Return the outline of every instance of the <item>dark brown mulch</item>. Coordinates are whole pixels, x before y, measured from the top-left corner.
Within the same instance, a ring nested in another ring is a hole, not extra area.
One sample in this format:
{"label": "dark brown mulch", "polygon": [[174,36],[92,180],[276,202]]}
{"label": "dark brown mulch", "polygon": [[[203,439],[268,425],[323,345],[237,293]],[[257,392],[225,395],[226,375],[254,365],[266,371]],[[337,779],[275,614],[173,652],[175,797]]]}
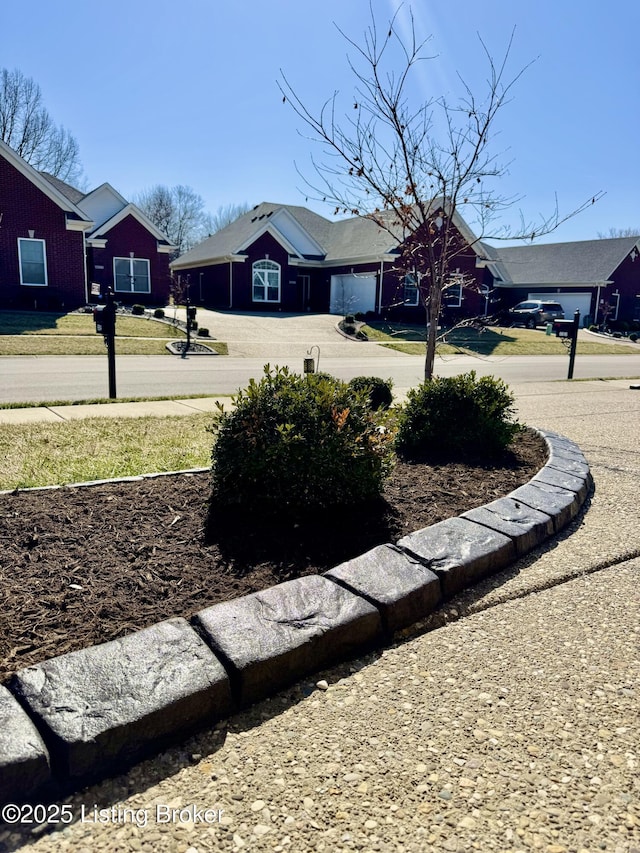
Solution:
{"label": "dark brown mulch", "polygon": [[518,436],[511,451],[492,467],[481,463],[397,464],[381,501],[357,509],[317,515],[303,523],[275,528],[240,514],[232,525],[227,518],[217,536],[206,538],[209,474],[167,476],[135,482],[66,489],[16,493],[0,496],[0,590],[1,596],[0,681],[6,681],[13,671],[60,654],[115,638],[172,616],[188,616],[209,605],[262,589],[290,578],[323,571],[378,545],[500,497],[527,481],[546,461],[546,446],[537,434],[527,431]]}

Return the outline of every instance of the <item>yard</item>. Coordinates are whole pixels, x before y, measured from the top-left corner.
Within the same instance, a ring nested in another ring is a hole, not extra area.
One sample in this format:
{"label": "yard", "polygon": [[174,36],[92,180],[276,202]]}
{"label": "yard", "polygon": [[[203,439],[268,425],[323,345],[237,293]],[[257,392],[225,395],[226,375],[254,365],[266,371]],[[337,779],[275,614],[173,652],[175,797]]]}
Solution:
{"label": "yard", "polygon": [[[443,355],[467,353],[485,356],[540,355],[559,355],[568,352],[562,342],[554,335],[546,335],[544,330],[536,329],[487,327],[481,330],[470,328],[460,328],[445,334],[438,346],[438,354]],[[425,350],[425,327],[374,321],[362,327],[369,339],[391,349],[411,355],[422,355]],[[640,350],[640,345],[629,342],[628,346],[623,344],[579,339],[577,349],[578,355],[612,355],[637,354]]]}
{"label": "yard", "polygon": [[[96,332],[92,314],[82,312],[64,313],[42,312],[0,311],[0,355],[99,355],[105,352],[104,338]],[[151,317],[118,314],[116,322],[116,350],[119,355],[154,355],[169,354],[165,346],[169,341],[185,339],[185,333],[181,328]],[[226,345],[216,341],[206,343],[223,355],[226,351]]]}

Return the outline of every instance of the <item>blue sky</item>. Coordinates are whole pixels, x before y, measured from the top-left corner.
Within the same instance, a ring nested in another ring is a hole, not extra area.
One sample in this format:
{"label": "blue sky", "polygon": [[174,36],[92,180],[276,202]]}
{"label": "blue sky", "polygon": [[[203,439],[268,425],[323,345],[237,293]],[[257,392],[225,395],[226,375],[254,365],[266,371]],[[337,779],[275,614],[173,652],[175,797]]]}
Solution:
{"label": "blue sky", "polygon": [[[230,203],[270,201],[306,205],[327,216],[332,210],[311,198],[295,166],[311,177],[311,144],[300,132],[304,127],[277,90],[281,68],[307,105],[316,110],[337,88],[349,103],[353,82],[346,60],[348,46],[336,28],[336,24],[358,42],[369,20],[369,0],[236,0],[113,0],[99,5],[73,0],[2,0],[0,7],[0,67],[17,68],[40,84],[49,113],[77,138],[89,188],[107,181],[126,197],[156,184],[187,184],[202,196],[209,211]],[[569,211],[601,190],[607,194],[588,211],[562,225],[547,241],[590,239],[612,227],[640,227],[640,62],[637,51],[640,3],[624,0],[609,4],[596,0],[538,0],[530,3],[501,0],[438,2],[417,0],[411,4],[420,36],[432,35],[428,50],[436,57],[422,67],[415,96],[458,94],[457,71],[474,86],[486,79],[478,33],[494,56],[501,55],[515,26],[515,39],[510,66],[513,73],[535,59],[514,89],[513,99],[499,117],[495,146],[511,164],[499,192],[522,197],[502,220],[517,229],[520,208],[529,219],[552,211],[557,193],[560,212]],[[383,23],[395,9],[399,0],[371,0],[376,18]]]}

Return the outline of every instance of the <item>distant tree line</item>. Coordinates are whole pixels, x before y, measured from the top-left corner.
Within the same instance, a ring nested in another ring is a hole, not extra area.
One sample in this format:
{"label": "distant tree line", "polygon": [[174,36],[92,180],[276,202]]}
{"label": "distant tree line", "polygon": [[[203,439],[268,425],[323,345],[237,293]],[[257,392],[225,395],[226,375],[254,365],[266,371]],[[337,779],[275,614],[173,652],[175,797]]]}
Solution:
{"label": "distant tree line", "polygon": [[[56,124],[44,105],[40,87],[33,79],[25,76],[21,71],[2,68],[0,72],[0,139],[38,171],[47,173],[81,190],[85,190],[87,182],[80,159],[78,142],[72,134],[61,125]],[[190,187],[183,185],[171,187],[159,184],[138,194],[132,199],[177,248],[177,254],[181,254],[231,222],[250,209],[247,203],[220,205],[215,213],[206,212],[202,197]]]}

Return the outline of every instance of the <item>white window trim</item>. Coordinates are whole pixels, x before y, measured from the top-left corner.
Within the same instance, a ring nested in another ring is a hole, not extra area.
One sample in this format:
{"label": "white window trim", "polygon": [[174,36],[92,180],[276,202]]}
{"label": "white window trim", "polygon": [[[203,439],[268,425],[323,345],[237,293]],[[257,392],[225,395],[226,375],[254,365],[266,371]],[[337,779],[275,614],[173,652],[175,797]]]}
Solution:
{"label": "white window trim", "polygon": [[[278,263],[267,258],[263,258],[253,263],[252,268],[251,287],[252,301],[263,303],[281,303],[281,267]],[[268,280],[263,280],[261,285],[264,289],[264,298],[259,298],[255,296],[254,285],[254,276],[258,273],[268,271],[278,273],[277,299],[269,299],[268,295],[269,287]],[[259,264],[269,264],[270,266],[264,269],[259,268]]]}
{"label": "white window trim", "polygon": [[[410,307],[417,307],[420,303],[419,282],[420,280],[418,275],[411,273],[409,273],[404,276],[403,285],[403,305]],[[409,301],[406,297],[406,293],[407,287],[415,287],[415,301]]]}
{"label": "white window trim", "polygon": [[448,308],[458,308],[462,306],[463,296],[463,274],[456,271],[456,273],[451,274],[448,281],[447,286],[444,292],[447,300],[446,304]]}
{"label": "white window trim", "polygon": [[[19,271],[20,275],[20,282],[22,286],[37,287],[48,287],[48,274],[47,263],[46,244],[45,240],[34,238],[18,238]],[[22,242],[37,243],[42,244],[44,269],[44,283],[38,282],[37,283],[25,281],[23,279],[22,250]]]}
{"label": "white window trim", "polygon": [[[140,294],[151,294],[150,260],[144,258],[130,257],[113,257],[113,272],[114,292],[125,293],[133,295]],[[133,289],[133,265],[135,261],[146,263],[147,269],[147,280],[148,284],[147,289],[142,291]],[[125,289],[119,288],[117,283],[116,266],[116,261],[126,261],[129,265],[129,275],[130,289]]]}

